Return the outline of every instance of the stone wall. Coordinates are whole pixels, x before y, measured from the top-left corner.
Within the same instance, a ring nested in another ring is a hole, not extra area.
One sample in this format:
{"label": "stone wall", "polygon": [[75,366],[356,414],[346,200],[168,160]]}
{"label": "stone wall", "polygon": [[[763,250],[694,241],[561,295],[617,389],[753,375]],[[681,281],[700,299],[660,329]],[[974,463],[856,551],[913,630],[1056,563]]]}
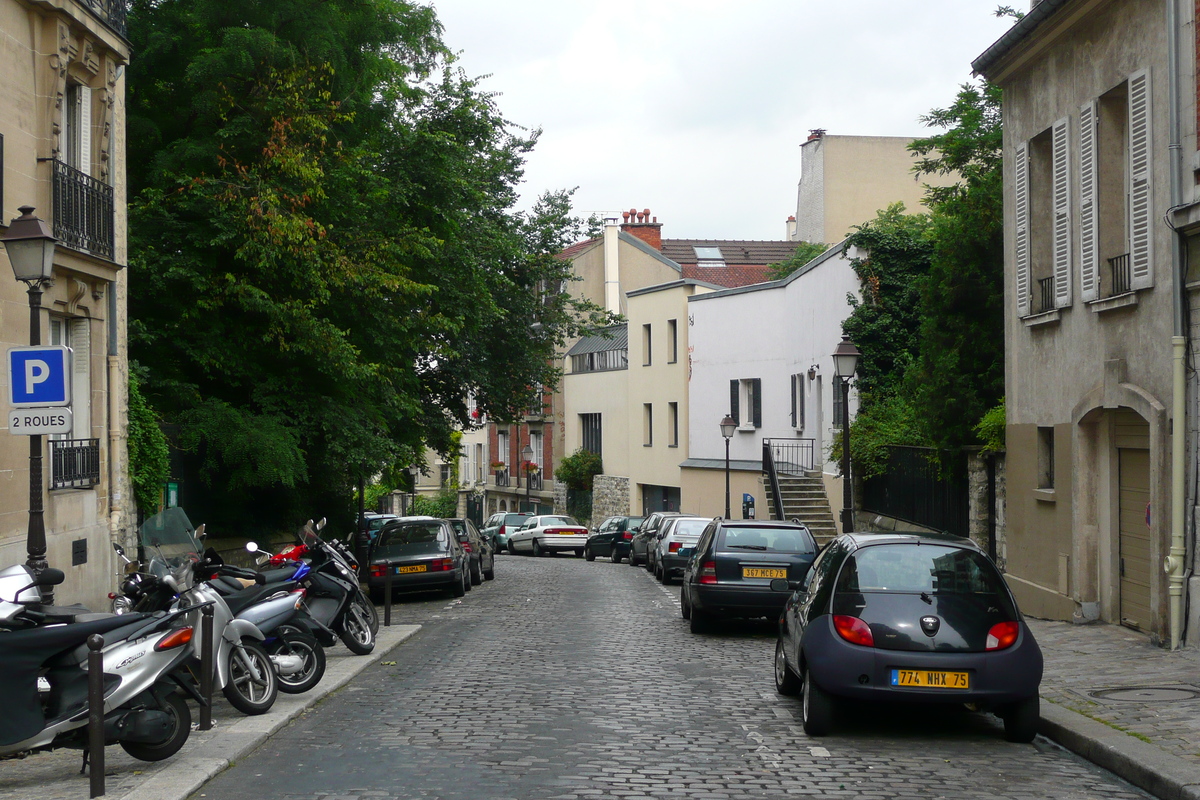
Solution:
{"label": "stone wall", "polygon": [[630,507],[630,494],[631,482],[628,477],[603,475],[598,475],[594,477],[593,488],[592,525],[597,525],[610,516],[628,515]]}
{"label": "stone wall", "polygon": [[[969,537],[986,551],[988,547],[988,488],[987,465],[988,456],[982,456],[977,452],[969,452],[967,456],[969,504]],[[996,539],[996,562],[1003,572],[1007,560],[1006,556],[1005,471],[1005,453],[995,453],[990,456],[995,465],[996,503],[995,535]]]}
{"label": "stone wall", "polygon": [[553,484],[553,506],[555,514],[567,514],[567,487],[565,483],[561,481],[555,481]]}

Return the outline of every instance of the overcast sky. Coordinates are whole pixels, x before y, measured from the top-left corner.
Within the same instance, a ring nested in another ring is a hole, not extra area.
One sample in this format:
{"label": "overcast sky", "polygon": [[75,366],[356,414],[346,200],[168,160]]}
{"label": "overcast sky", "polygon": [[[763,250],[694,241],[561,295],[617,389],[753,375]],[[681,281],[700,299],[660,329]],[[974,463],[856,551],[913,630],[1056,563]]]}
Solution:
{"label": "overcast sky", "polygon": [[580,213],[650,208],[668,238],[783,239],[785,218],[794,213],[802,142],[813,127],[844,135],[927,135],[918,118],[929,110],[950,105],[959,85],[971,79],[970,62],[1009,28],[1013,20],[994,18],[995,0],[615,0],[597,3],[571,0],[434,0],[449,46],[462,54],[460,64],[469,75],[489,75],[482,87],[501,94],[497,102],[505,117],[522,126],[543,129],[542,139],[528,161],[522,207],[546,189],[578,187],[574,204]]}

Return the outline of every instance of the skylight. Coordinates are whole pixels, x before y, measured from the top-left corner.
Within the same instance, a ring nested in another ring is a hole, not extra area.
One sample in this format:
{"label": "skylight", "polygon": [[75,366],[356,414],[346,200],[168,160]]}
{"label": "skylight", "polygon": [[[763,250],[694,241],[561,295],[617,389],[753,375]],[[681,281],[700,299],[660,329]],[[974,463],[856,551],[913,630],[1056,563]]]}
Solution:
{"label": "skylight", "polygon": [[712,247],[692,246],[697,258],[697,265],[701,267],[721,267],[725,266],[724,258],[719,247]]}

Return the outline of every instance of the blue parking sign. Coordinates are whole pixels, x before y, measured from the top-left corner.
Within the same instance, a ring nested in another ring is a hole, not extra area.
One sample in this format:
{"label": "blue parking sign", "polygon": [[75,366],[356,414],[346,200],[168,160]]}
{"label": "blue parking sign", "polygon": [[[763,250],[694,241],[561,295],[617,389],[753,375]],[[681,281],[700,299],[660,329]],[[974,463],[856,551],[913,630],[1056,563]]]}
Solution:
{"label": "blue parking sign", "polygon": [[9,351],[9,388],[10,404],[14,407],[48,407],[69,405],[71,401],[71,349],[64,346],[13,347]]}

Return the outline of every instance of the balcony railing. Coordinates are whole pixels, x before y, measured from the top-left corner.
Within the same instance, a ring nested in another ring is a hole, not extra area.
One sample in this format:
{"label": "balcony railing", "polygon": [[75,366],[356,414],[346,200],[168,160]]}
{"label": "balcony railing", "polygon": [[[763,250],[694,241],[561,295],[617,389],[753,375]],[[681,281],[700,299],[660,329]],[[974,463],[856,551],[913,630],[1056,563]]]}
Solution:
{"label": "balcony railing", "polygon": [[1111,290],[1108,296],[1112,297],[1130,292],[1130,275],[1129,254],[1127,253],[1108,259],[1111,272]]}
{"label": "balcony railing", "polygon": [[541,472],[536,472],[532,473],[527,473],[528,488],[532,491],[541,491],[543,488],[543,478]]}
{"label": "balcony railing", "polygon": [[127,0],[78,0],[82,5],[87,8],[103,22],[123,37],[127,35],[126,15],[127,7]]}
{"label": "balcony railing", "polygon": [[495,473],[495,485],[498,487],[508,487],[510,484],[510,479],[507,470],[497,470]]}
{"label": "balcony railing", "polygon": [[1038,313],[1050,311],[1055,308],[1054,301],[1054,277],[1048,277],[1037,280],[1040,297],[1040,304],[1034,313]]}
{"label": "balcony railing", "polygon": [[96,485],[100,479],[100,456],[99,439],[85,439],[50,440],[51,472],[50,489],[85,488]]}
{"label": "balcony railing", "polygon": [[112,187],[56,159],[53,163],[53,232],[63,245],[112,260],[114,251],[114,204]]}

